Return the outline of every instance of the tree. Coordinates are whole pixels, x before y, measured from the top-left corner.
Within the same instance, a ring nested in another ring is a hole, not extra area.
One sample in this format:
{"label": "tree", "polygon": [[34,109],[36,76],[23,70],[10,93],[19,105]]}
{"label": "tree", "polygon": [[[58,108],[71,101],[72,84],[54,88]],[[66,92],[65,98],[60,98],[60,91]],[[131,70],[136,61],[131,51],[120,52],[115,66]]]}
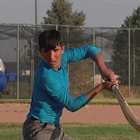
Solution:
{"label": "tree", "polygon": [[[42,23],[44,28],[57,28],[53,26],[54,25],[58,25],[58,30],[61,32],[63,40],[66,46],[66,47],[70,48],[71,47],[76,47],[80,45],[81,43],[82,45],[86,44],[87,38],[84,34],[85,34],[82,28],[81,28],[85,23],[84,24],[86,17],[86,13],[85,15],[83,11],[78,12],[77,10],[73,12],[72,7],[73,3],[71,3],[67,0],[53,0],[51,7],[51,10],[47,10],[46,12],[47,16],[45,17],[43,17],[43,21]],[[52,25],[51,27],[48,27],[48,24]]]}
{"label": "tree", "polygon": [[129,32],[128,28],[132,28],[130,30],[130,67],[130,73],[131,77],[130,78],[132,82],[133,85],[137,85],[140,84],[139,76],[140,70],[139,72],[140,67],[139,62],[140,64],[140,57],[139,53],[140,49],[139,50],[140,39],[139,41],[140,32],[139,27],[140,29],[140,7],[137,8],[137,9],[133,11],[132,15],[125,18],[127,19],[124,20],[124,24],[122,24],[122,29],[117,31],[117,36],[116,34],[115,42],[113,48],[113,52],[112,59],[114,63],[114,65],[113,65],[115,73],[119,75],[120,79],[119,79],[122,83],[127,85],[128,83],[128,67],[129,61],[128,56],[129,50],[128,45],[129,47],[129,41],[128,36],[129,38]]}
{"label": "tree", "polygon": [[[80,42],[83,44],[85,42],[85,38],[83,34],[84,34],[82,29],[79,27],[82,27],[85,23],[84,24],[86,17],[86,13],[85,15],[83,11],[78,12],[77,10],[73,12],[72,7],[73,3],[71,3],[67,0],[53,0],[51,8],[51,10],[47,10],[46,15],[47,13],[47,17],[43,17],[43,20],[44,18],[43,24],[47,24],[58,25],[58,29],[61,33],[63,36],[63,38],[64,42],[70,45],[75,46]],[[66,26],[61,26],[64,25]],[[78,39],[77,37],[78,35]]]}
{"label": "tree", "polygon": [[87,15],[82,12],[84,11],[78,12],[77,9],[74,13],[72,10],[72,4],[74,4],[67,1],[69,0],[53,0],[51,8],[51,10],[47,10],[46,15],[47,13],[48,17],[44,17],[44,22],[42,23],[46,24],[50,24],[65,25],[83,26],[84,24],[85,18],[86,16]]}

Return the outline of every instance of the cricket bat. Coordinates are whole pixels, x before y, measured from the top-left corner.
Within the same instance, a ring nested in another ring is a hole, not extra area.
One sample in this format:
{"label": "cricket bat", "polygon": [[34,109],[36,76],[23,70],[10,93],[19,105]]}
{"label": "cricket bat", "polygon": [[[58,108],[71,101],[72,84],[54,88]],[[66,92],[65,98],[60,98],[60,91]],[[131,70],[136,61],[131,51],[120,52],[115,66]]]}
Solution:
{"label": "cricket bat", "polygon": [[122,111],[125,117],[131,126],[134,128],[140,133],[140,121],[139,120],[130,107],[123,96],[119,90],[116,86],[117,85],[113,85],[112,87],[112,91],[113,91],[120,105]]}

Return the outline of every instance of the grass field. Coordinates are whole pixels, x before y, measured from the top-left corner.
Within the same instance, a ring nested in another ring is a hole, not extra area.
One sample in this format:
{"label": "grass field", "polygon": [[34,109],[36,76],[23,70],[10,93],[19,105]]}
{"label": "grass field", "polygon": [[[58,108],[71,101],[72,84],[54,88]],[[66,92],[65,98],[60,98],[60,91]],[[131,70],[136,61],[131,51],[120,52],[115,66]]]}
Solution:
{"label": "grass field", "polygon": [[[137,132],[129,125],[96,125],[70,124],[62,124],[65,132],[71,136],[72,136],[74,140],[140,140],[140,136],[138,132]],[[20,123],[0,123],[0,140],[22,140],[22,124]]]}
{"label": "grass field", "polygon": [[[117,99],[102,98],[101,99],[95,98],[88,104],[95,104],[110,105],[119,105]],[[28,104],[32,101],[29,99],[0,99],[0,104],[5,103],[19,103],[24,104]],[[126,98],[126,102],[127,101],[129,105],[140,105],[140,99],[138,98]]]}

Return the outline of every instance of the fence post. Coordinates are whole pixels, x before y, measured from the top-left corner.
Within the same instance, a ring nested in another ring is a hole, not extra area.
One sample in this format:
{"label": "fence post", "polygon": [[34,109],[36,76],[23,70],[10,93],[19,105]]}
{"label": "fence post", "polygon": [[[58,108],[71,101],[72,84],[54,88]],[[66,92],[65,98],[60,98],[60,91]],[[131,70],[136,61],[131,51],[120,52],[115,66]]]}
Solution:
{"label": "fence post", "polygon": [[131,75],[130,70],[131,66],[130,68],[130,42],[131,44],[130,37],[130,27],[128,30],[128,93],[130,97],[130,89],[131,91],[130,87],[131,83],[130,78]]}
{"label": "fence post", "polygon": [[[93,85],[95,88],[95,74],[96,76],[95,71],[95,62],[93,60]],[[95,33],[96,29],[94,27],[93,29],[93,44],[95,47],[96,43],[96,31]]]}
{"label": "fence post", "polygon": [[19,25],[17,25],[17,83],[16,94],[16,98],[19,99]]}
{"label": "fence post", "polygon": [[31,73],[30,71],[31,75],[31,94],[32,92],[32,88],[34,77],[34,49],[33,42],[33,38],[30,39],[30,43],[31,55],[31,71],[30,69]]}

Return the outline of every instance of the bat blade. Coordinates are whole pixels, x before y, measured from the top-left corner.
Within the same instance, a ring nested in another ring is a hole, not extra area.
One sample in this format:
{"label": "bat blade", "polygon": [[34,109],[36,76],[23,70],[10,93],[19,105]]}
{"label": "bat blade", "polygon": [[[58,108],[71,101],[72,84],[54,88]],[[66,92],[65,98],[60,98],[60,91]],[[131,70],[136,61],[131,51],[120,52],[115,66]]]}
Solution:
{"label": "bat blade", "polygon": [[134,128],[140,133],[140,121],[139,120],[130,107],[121,93],[117,88],[115,85],[112,87],[112,89],[120,105],[122,111],[125,117],[131,126]]}

